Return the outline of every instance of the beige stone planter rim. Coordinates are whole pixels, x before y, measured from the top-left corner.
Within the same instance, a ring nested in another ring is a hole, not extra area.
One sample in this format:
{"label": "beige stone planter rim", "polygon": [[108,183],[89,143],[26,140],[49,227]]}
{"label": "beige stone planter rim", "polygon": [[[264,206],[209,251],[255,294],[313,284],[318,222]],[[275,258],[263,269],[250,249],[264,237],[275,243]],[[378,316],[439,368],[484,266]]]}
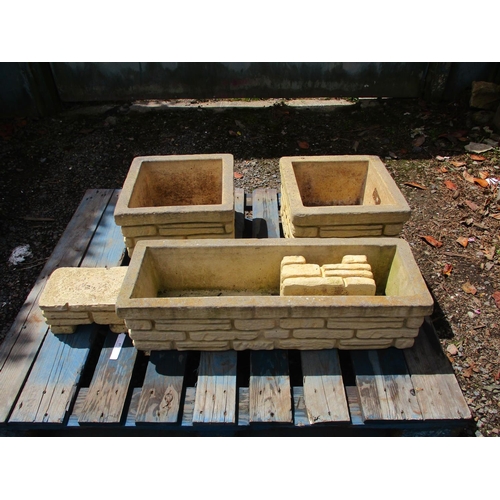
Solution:
{"label": "beige stone planter rim", "polygon": [[[420,316],[432,313],[433,301],[413,256],[409,244],[404,240],[397,238],[381,238],[357,238],[355,243],[352,238],[303,238],[299,240],[281,239],[199,240],[167,240],[141,241],[137,243],[118,297],[116,308],[118,316],[122,318],[144,318],[145,310],[161,317],[183,318],[183,311],[195,309],[212,309],[219,313],[239,309],[238,316],[253,317],[253,309],[280,309],[287,317],[294,317],[294,310],[313,309],[322,315],[332,315],[332,308],[352,309],[352,316],[367,314],[367,316],[385,314],[390,316],[395,309],[404,308],[407,316]],[[412,278],[411,284],[413,291],[410,295],[392,296],[292,296],[288,297],[278,296],[170,297],[150,297],[132,298],[135,282],[148,251],[157,248],[206,248],[268,246],[294,247],[310,246],[393,246],[404,261]]]}
{"label": "beige stone planter rim", "polygon": [[[233,169],[234,159],[232,154],[221,153],[221,154],[172,155],[154,156],[140,156],[133,159],[115,208],[114,216],[117,224],[122,226],[149,223],[162,223],[166,216],[170,218],[170,222],[175,222],[173,218],[179,218],[179,222],[184,220],[185,216],[190,216],[189,220],[206,221],[232,220],[234,209],[233,176]],[[223,165],[222,172],[222,202],[218,204],[171,206],[139,207],[129,208],[129,206],[135,184],[138,178],[142,164],[146,162],[194,161],[210,160],[221,160]]]}

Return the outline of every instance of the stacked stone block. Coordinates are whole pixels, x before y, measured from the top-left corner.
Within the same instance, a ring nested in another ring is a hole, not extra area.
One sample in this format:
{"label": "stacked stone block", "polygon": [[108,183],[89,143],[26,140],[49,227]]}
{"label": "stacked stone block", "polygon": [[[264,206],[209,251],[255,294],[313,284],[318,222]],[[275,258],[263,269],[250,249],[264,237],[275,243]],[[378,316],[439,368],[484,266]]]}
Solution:
{"label": "stacked stone block", "polygon": [[375,295],[376,286],[370,266],[365,255],[348,255],[343,257],[341,264],[326,264],[322,266],[315,264],[307,264],[303,256],[287,256],[281,262],[280,285],[280,295],[284,296],[299,295]]}
{"label": "stacked stone block", "polygon": [[47,323],[54,334],[67,334],[74,333],[78,325],[82,325],[95,323],[109,326],[112,331],[118,333],[126,331],[124,320],[117,316],[115,311],[117,297],[127,270],[126,266],[112,268],[60,268],[54,271],[48,280],[39,300],[39,306]]}

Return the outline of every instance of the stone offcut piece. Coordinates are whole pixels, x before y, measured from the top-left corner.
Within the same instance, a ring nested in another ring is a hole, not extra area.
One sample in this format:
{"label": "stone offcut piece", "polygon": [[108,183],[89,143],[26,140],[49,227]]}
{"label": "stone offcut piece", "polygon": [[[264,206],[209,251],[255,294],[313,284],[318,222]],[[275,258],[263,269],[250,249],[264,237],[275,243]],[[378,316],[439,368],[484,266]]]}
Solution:
{"label": "stone offcut piece", "polygon": [[319,265],[315,264],[307,264],[304,256],[285,257],[281,262],[280,287],[280,294],[284,296],[297,295],[375,295],[376,287],[371,267],[368,263],[366,255],[348,255],[343,257],[341,263]]}
{"label": "stone offcut piece", "polygon": [[95,323],[109,325],[113,332],[125,332],[125,322],[117,316],[115,310],[117,297],[122,285],[127,269],[126,267],[113,267],[111,268],[60,268],[55,270],[48,279],[39,300],[39,306],[46,321],[53,333],[74,333],[78,325]]}
{"label": "stone offcut piece", "polygon": [[128,253],[130,257],[137,242],[146,239],[181,239],[234,238],[233,156],[229,154],[203,154],[197,155],[144,156],[134,158],[126,178],[116,206],[114,215],[116,224],[121,227]]}
{"label": "stone offcut piece", "polygon": [[341,238],[391,236],[398,236],[404,224],[410,218],[410,207],[385,166],[377,156],[363,155],[346,155],[342,156],[316,156],[284,157],[280,158],[281,190],[282,197],[281,216],[285,238],[307,238],[311,237],[328,238],[337,237]]}

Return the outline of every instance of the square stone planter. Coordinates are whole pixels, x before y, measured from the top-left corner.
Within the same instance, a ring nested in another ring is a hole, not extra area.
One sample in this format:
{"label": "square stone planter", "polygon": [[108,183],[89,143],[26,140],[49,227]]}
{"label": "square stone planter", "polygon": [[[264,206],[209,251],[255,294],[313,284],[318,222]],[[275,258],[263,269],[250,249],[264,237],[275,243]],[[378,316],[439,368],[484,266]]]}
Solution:
{"label": "square stone planter", "polygon": [[338,156],[285,157],[280,159],[281,188],[282,199],[281,214],[284,234],[286,238],[322,237],[356,237],[397,236],[410,216],[410,207],[381,160],[377,156],[348,155]]}
{"label": "square stone planter", "polygon": [[[407,242],[396,238],[320,239],[298,239],[184,240],[142,241],[137,244],[117,300],[116,313],[124,320],[135,346],[140,350],[321,349],[407,348],[412,346],[425,316],[432,312],[433,302]],[[308,263],[323,266],[342,262],[344,255],[366,255],[376,284],[376,291],[374,296],[346,295],[280,296],[281,261],[287,256],[303,256]]]}
{"label": "square stone planter", "polygon": [[125,181],[115,209],[115,221],[121,228],[129,255],[131,255],[137,242],[144,239],[234,238],[233,156],[229,154],[207,154],[201,155],[156,156],[136,157],[132,163]]}

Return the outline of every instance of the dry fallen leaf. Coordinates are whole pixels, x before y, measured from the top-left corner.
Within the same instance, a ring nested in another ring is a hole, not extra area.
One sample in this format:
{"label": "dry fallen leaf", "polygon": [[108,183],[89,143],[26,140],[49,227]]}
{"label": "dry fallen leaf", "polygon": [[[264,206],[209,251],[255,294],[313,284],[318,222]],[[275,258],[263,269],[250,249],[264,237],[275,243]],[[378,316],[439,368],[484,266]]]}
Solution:
{"label": "dry fallen leaf", "polygon": [[479,206],[473,202],[469,200],[465,200],[465,202],[470,209],[474,211],[478,210],[479,208]]}
{"label": "dry fallen leaf", "polygon": [[441,166],[439,169],[440,172],[443,173],[448,173],[448,169],[445,166]]}
{"label": "dry fallen leaf", "polygon": [[498,309],[500,309],[500,291],[495,291],[492,295],[493,298]]}
{"label": "dry fallen leaf", "polygon": [[428,235],[421,235],[421,239],[422,237],[426,242],[435,247],[440,247],[444,244],[433,237]]}
{"label": "dry fallen leaf", "polygon": [[474,295],[477,293],[477,290],[475,286],[473,285],[468,281],[462,285],[462,290],[466,293]]}
{"label": "dry fallen leaf", "polygon": [[449,162],[455,167],[458,168],[466,165],[466,162],[460,161],[453,161]]}
{"label": "dry fallen leaf", "polygon": [[428,189],[424,186],[417,183],[411,182],[404,182],[404,184],[409,186],[418,188],[424,190]]}
{"label": "dry fallen leaf", "polygon": [[469,242],[467,237],[459,237],[458,239],[457,237],[457,242],[462,246],[465,248],[467,247],[468,243]]}
{"label": "dry fallen leaf", "polygon": [[304,149],[309,149],[309,145],[308,142],[300,140],[296,142],[298,142],[299,148]]}
{"label": "dry fallen leaf", "polygon": [[500,213],[495,213],[497,214],[490,214],[490,218],[491,217],[497,220],[500,220]]}
{"label": "dry fallen leaf", "polygon": [[485,171],[480,171],[479,174],[478,174],[481,179],[487,179],[489,176],[490,175],[489,172]]}
{"label": "dry fallen leaf", "polygon": [[243,177],[243,174],[242,174],[238,172],[234,172],[234,177],[235,179],[239,179]]}
{"label": "dry fallen leaf", "polygon": [[458,189],[457,185],[453,183],[453,182],[449,180],[445,180],[444,182],[447,188],[451,190],[456,191]]}
{"label": "dry fallen leaf", "polygon": [[494,259],[495,251],[495,246],[491,246],[484,249],[483,252],[486,258],[491,261]]}
{"label": "dry fallen leaf", "polygon": [[473,160],[478,161],[482,161],[486,160],[486,158],[480,155],[475,154],[471,154],[470,157]]}
{"label": "dry fallen leaf", "polygon": [[474,183],[478,184],[479,185],[484,188],[486,188],[489,186],[489,182],[488,184],[487,180],[479,178],[474,178]]}
{"label": "dry fallen leaf", "polygon": [[442,274],[445,275],[450,276],[451,273],[453,268],[451,264],[445,264],[444,269],[443,267]]}
{"label": "dry fallen leaf", "polygon": [[472,374],[472,368],[470,367],[462,371],[462,375],[466,378],[470,378]]}
{"label": "dry fallen leaf", "polygon": [[467,171],[464,171],[463,174],[464,179],[471,183],[474,183],[474,176],[470,175]]}

